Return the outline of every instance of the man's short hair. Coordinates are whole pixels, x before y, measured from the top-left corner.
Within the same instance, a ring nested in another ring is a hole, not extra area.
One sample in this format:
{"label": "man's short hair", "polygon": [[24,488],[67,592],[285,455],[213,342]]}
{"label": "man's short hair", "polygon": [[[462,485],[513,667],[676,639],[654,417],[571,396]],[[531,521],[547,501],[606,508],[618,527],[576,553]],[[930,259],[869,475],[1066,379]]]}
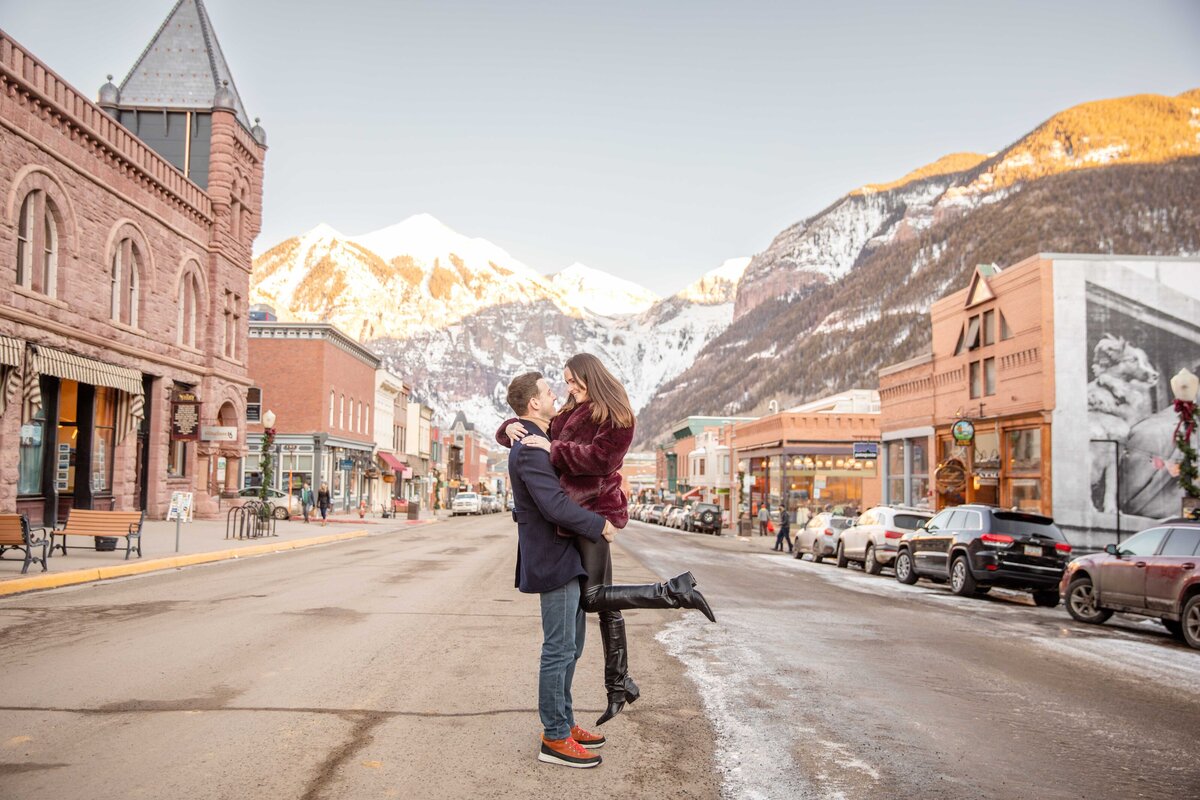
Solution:
{"label": "man's short hair", "polygon": [[507,395],[507,403],[518,416],[522,416],[528,413],[529,401],[539,393],[538,382],[544,376],[538,372],[529,372],[517,376],[509,383]]}

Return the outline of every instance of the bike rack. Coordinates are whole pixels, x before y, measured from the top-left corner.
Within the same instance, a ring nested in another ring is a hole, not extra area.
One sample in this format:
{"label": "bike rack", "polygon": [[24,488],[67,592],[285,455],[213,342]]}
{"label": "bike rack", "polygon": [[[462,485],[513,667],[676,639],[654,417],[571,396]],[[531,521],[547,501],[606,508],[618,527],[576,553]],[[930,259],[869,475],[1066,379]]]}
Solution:
{"label": "bike rack", "polygon": [[251,500],[241,505],[231,508],[227,514],[226,539],[235,538],[239,539],[258,538],[269,536],[276,536],[275,527],[274,508],[271,504],[256,500]]}

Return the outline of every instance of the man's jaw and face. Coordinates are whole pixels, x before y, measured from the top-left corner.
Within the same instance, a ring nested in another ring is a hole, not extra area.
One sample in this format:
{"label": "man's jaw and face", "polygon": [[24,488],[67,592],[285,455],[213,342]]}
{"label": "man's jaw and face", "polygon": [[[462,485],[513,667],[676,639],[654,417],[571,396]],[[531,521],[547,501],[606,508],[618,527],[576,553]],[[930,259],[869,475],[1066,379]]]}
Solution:
{"label": "man's jaw and face", "polygon": [[530,420],[539,423],[544,427],[548,425],[554,413],[555,405],[557,399],[548,381],[544,378],[537,380],[538,393],[529,402],[527,416]]}

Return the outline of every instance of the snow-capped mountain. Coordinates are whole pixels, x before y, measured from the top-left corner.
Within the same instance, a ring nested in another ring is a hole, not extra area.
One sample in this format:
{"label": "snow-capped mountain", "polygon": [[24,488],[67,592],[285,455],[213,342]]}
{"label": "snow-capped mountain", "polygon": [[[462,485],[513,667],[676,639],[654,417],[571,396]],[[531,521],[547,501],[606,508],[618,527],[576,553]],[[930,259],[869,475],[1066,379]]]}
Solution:
{"label": "snow-capped mountain", "polygon": [[522,370],[537,369],[558,381],[566,359],[581,350],[599,355],[625,384],[635,409],[650,401],[661,384],[686,368],[699,350],[732,321],[734,288],[747,259],[733,259],[674,296],[661,300],[645,288],[577,263],[551,277],[542,276],[487,240],[463,236],[425,213],[368,234],[347,236],[325,224],[278,244],[255,259],[251,301],[271,305],[282,321],[332,321],[383,356],[389,367],[412,383],[416,395],[435,408],[439,420],[447,420],[460,410],[485,429],[509,415],[503,398],[508,380]]}
{"label": "snow-capped mountain", "polygon": [[551,284],[567,296],[593,313],[606,316],[617,316],[641,313],[654,305],[660,298],[654,293],[636,284],[577,262],[550,277]]}

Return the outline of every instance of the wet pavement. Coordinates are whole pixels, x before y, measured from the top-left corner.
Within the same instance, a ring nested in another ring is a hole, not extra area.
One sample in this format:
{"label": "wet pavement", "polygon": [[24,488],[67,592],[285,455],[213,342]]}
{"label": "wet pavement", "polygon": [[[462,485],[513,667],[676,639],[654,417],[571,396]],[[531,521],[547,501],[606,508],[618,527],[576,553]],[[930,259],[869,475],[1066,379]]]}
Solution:
{"label": "wet pavement", "polygon": [[660,575],[692,568],[718,616],[718,626],[688,616],[670,624],[657,638],[686,665],[717,735],[716,750],[725,798],[1200,798],[1200,653],[1169,637],[1159,623],[1121,615],[1102,627],[1076,624],[1063,609],[1036,609],[1024,593],[992,591],[996,597],[962,599],[936,584],[899,585],[890,574],[875,576],[771,552],[769,540],[684,534],[635,522],[621,535],[622,546]]}

